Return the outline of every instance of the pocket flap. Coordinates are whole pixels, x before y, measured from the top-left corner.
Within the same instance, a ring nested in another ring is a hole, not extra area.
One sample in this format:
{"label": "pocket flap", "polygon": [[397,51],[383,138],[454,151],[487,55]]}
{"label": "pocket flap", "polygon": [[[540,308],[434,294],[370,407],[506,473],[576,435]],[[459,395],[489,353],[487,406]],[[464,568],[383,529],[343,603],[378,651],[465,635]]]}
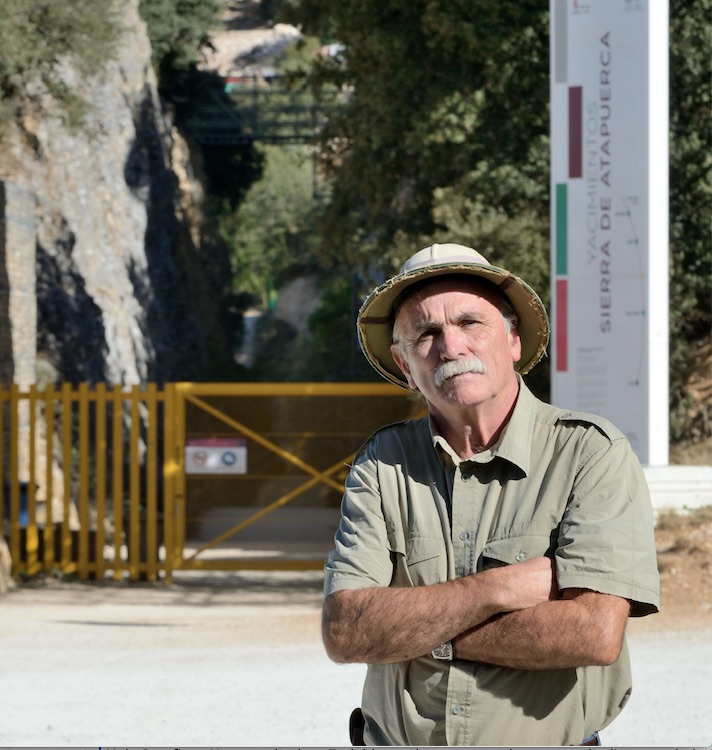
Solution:
{"label": "pocket flap", "polygon": [[546,555],[550,544],[550,538],[546,536],[539,536],[527,535],[495,540],[487,542],[482,553],[483,567],[491,567],[493,563],[512,564],[523,562],[530,559]]}

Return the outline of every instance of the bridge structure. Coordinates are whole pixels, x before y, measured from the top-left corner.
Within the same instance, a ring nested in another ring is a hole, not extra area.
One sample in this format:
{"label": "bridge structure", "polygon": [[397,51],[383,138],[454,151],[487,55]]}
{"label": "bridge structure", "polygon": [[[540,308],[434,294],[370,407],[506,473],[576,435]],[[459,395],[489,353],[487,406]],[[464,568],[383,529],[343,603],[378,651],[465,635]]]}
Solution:
{"label": "bridge structure", "polygon": [[248,144],[257,141],[270,144],[292,144],[307,143],[315,137],[328,121],[330,117],[343,107],[348,95],[336,89],[320,92],[320,97],[316,98],[310,89],[302,83],[295,83],[293,78],[285,76],[267,76],[254,74],[227,77],[224,91],[205,91],[204,102],[187,117],[187,124],[194,137],[200,144],[212,146]]}

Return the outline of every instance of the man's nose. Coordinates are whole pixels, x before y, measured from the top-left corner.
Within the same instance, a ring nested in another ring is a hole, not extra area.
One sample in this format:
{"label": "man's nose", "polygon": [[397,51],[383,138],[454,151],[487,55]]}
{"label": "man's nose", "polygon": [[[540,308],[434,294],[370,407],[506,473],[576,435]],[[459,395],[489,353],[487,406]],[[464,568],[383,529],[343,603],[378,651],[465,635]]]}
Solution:
{"label": "man's nose", "polygon": [[454,360],[463,356],[467,356],[468,352],[464,335],[460,328],[455,326],[445,328],[441,331],[440,342],[440,357],[444,360]]}

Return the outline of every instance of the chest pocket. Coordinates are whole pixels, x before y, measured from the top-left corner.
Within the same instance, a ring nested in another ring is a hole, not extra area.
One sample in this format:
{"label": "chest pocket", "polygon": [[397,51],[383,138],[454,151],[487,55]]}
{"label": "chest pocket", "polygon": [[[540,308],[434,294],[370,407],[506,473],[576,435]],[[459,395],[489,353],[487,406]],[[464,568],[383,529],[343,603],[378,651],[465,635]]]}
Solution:
{"label": "chest pocket", "polygon": [[393,571],[392,586],[417,586],[434,584],[447,580],[447,567],[445,546],[441,536],[430,535],[411,531],[406,539],[400,530],[396,529],[389,533],[389,542]]}
{"label": "chest pocket", "polygon": [[543,534],[539,533],[514,536],[488,541],[483,549],[478,566],[478,570],[485,570],[489,568],[505,565],[520,563],[536,557],[546,556],[553,557],[553,547],[552,534]]}

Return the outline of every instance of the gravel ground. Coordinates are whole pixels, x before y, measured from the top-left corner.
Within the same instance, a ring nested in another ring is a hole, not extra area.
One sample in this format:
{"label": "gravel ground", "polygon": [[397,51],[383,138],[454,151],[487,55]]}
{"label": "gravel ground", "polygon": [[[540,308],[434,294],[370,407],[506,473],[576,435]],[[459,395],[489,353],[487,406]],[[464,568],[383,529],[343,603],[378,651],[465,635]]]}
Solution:
{"label": "gravel ground", "polygon": [[[0,692],[3,708],[0,724],[0,746],[249,747],[347,747],[349,711],[358,704],[365,667],[333,665],[324,654],[319,638],[320,573],[218,574],[208,576],[182,574],[174,586],[109,584],[103,586],[53,582],[17,590],[0,600]],[[704,617],[681,631],[632,621],[629,631],[636,689],[627,709],[602,736],[605,745],[659,747],[709,747],[712,740],[712,625]]]}

